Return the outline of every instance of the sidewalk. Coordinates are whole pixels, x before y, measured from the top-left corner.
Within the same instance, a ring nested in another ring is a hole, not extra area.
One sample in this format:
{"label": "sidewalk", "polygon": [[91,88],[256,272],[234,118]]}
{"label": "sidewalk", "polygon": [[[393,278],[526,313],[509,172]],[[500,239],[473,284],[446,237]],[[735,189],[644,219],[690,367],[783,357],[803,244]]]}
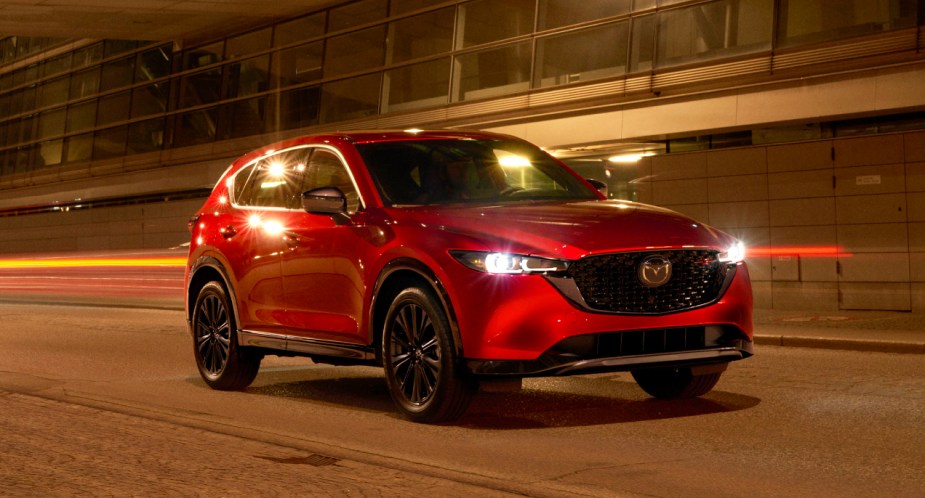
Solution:
{"label": "sidewalk", "polygon": [[756,309],[754,313],[755,343],[760,344],[793,347],[804,347],[866,351],[925,354],[925,314],[919,313],[875,311],[805,311]]}

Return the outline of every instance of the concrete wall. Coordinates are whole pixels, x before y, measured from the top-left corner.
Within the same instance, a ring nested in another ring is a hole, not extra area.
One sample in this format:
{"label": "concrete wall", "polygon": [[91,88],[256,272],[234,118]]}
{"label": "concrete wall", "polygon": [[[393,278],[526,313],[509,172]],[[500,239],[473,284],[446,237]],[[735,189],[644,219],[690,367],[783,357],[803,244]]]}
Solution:
{"label": "concrete wall", "polygon": [[96,251],[138,249],[167,249],[190,241],[190,236],[187,227],[187,221],[203,203],[203,199],[75,210],[52,213],[0,218],[0,253],[45,253],[65,251]]}
{"label": "concrete wall", "polygon": [[789,309],[856,309],[925,310],[925,133],[917,132],[656,156],[641,160],[639,178],[650,178],[638,184],[640,200],[675,209],[738,236],[756,251],[748,258],[758,307]]}

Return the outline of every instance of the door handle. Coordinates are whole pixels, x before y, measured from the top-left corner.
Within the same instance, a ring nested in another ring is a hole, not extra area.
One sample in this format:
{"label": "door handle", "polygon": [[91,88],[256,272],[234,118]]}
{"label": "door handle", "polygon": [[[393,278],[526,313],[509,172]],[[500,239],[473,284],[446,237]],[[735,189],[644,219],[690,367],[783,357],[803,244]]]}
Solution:
{"label": "door handle", "polygon": [[294,249],[301,246],[299,233],[288,231],[283,233],[283,238],[289,249]]}
{"label": "door handle", "polygon": [[225,239],[229,239],[235,236],[238,230],[233,225],[229,225],[219,229],[219,231]]}

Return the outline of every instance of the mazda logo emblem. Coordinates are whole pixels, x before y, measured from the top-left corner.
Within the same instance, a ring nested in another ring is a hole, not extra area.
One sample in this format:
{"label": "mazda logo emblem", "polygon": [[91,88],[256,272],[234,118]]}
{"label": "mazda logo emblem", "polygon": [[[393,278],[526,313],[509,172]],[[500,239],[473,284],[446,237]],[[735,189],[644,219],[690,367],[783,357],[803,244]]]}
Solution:
{"label": "mazda logo emblem", "polygon": [[672,264],[667,258],[657,255],[647,257],[643,260],[638,269],[638,275],[639,279],[644,286],[651,288],[662,286],[668,282],[672,274]]}

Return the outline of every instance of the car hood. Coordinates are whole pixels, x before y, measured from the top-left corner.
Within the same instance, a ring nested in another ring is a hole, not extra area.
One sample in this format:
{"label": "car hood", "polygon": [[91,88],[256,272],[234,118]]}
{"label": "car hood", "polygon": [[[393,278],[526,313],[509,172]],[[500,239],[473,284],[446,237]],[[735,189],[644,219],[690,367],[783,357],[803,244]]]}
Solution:
{"label": "car hood", "polygon": [[398,222],[465,236],[487,246],[485,250],[515,252],[541,256],[575,259],[589,254],[619,251],[630,251],[660,248],[702,247],[725,248],[734,241],[729,235],[670,210],[638,203],[619,201],[584,201],[565,203],[535,203],[531,202],[472,206],[465,205],[425,206],[394,209],[393,216]]}

